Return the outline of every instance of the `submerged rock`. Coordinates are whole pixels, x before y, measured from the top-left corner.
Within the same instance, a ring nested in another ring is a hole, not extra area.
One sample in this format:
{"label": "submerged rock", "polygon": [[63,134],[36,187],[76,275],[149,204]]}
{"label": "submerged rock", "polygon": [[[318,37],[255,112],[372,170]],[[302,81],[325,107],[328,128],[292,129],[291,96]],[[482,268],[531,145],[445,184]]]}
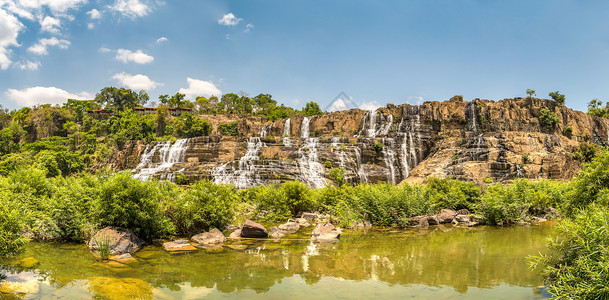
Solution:
{"label": "submerged rock", "polygon": [[250,220],[246,220],[243,225],[241,229],[241,237],[252,238],[263,238],[268,237],[268,232],[265,227],[258,223],[254,222]]}
{"label": "submerged rock", "polygon": [[98,299],[153,299],[152,287],[149,284],[142,280],[134,278],[121,278],[99,277],[90,277],[87,284],[90,291],[95,294],[94,298]]}
{"label": "submerged rock", "polygon": [[226,242],[226,238],[222,232],[216,228],[215,228],[207,232],[201,233],[193,236],[191,239],[194,242],[198,244],[204,245],[221,244]]}
{"label": "submerged rock", "polygon": [[163,249],[170,252],[183,251],[192,251],[196,250],[196,248],[190,244],[188,240],[183,239],[179,239],[172,242],[167,242],[162,245]]}
{"label": "submerged rock", "polygon": [[133,253],[140,249],[144,241],[137,237],[131,229],[109,226],[98,231],[91,239],[88,244],[89,249],[92,251],[99,251],[100,245],[103,247],[107,245],[111,255],[120,255],[126,253]]}
{"label": "submerged rock", "polygon": [[272,238],[280,238],[284,236],[285,234],[277,227],[273,227],[270,229],[269,236]]}
{"label": "submerged rock", "polygon": [[342,231],[341,229],[329,223],[319,223],[314,229],[311,235],[311,239],[315,241],[326,240],[335,240],[339,239],[340,235],[341,235]]}
{"label": "submerged rock", "polygon": [[18,264],[21,267],[27,269],[32,269],[39,265],[39,260],[36,259],[32,257],[28,257],[28,258],[21,259]]}
{"label": "submerged rock", "polygon": [[306,219],[302,218],[296,218],[295,220],[300,226],[307,227],[311,226],[311,225]]}
{"label": "submerged rock", "polygon": [[287,223],[282,224],[278,226],[278,230],[279,228],[283,233],[288,234],[297,232],[300,228],[300,225],[294,220],[290,219]]}
{"label": "submerged rock", "polygon": [[123,263],[135,261],[137,260],[130,255],[132,254],[126,253],[125,254],[113,256],[109,257],[109,260]]}

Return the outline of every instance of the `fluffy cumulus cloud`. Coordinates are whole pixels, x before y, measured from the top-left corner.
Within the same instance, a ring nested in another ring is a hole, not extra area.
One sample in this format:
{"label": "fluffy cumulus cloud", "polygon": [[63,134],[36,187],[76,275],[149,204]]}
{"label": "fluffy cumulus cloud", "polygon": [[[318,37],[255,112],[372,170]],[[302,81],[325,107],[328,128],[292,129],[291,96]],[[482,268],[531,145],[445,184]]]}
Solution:
{"label": "fluffy cumulus cloud", "polygon": [[66,49],[69,47],[70,43],[69,41],[63,39],[59,39],[55,37],[51,37],[53,38],[46,38],[40,39],[38,43],[28,48],[27,51],[31,52],[32,53],[40,55],[44,55],[48,54],[48,49],[46,49],[50,46],[56,46],[60,48],[61,49]]}
{"label": "fluffy cumulus cloud", "polygon": [[95,9],[93,9],[87,12],[87,13],[91,19],[101,19],[102,15],[102,14],[99,10]]}
{"label": "fluffy cumulus cloud", "polygon": [[24,27],[20,21],[14,16],[8,13],[4,10],[0,8],[0,69],[6,70],[10,66],[12,62],[9,57],[10,51],[8,48],[12,46],[19,46],[17,40],[19,33]]}
{"label": "fluffy cumulus cloud", "polygon": [[187,78],[188,88],[181,88],[178,92],[186,95],[187,98],[193,99],[197,96],[202,96],[206,97],[215,96],[221,97],[222,93],[212,82],[191,78]]}
{"label": "fluffy cumulus cloud", "polygon": [[150,63],[154,61],[154,57],[151,56],[146,54],[141,50],[137,50],[134,52],[130,50],[124,49],[118,49],[115,58],[120,61],[124,63],[133,62],[140,64],[145,64]]}
{"label": "fluffy cumulus cloud", "polygon": [[107,6],[111,10],[117,12],[124,16],[131,18],[142,17],[147,15],[151,10],[150,6],[143,2],[139,0],[116,0],[113,5]]}
{"label": "fluffy cumulus cloud", "polygon": [[58,18],[54,18],[49,16],[47,16],[43,18],[40,18],[39,22],[41,27],[41,31],[45,32],[49,32],[54,34],[58,34],[60,32],[61,22]]}
{"label": "fluffy cumulus cloud", "polygon": [[363,110],[374,110],[382,106],[380,103],[375,100],[371,101],[362,103],[359,108]]}
{"label": "fluffy cumulus cloud", "polygon": [[153,89],[163,84],[155,82],[145,75],[141,74],[132,75],[123,72],[115,74],[112,78],[118,81],[122,85],[134,90],[149,90]]}
{"label": "fluffy cumulus cloud", "polygon": [[242,22],[242,18],[236,18],[234,14],[232,13],[228,13],[218,20],[218,23],[221,25],[229,26],[233,26],[237,25],[241,20]]}
{"label": "fluffy cumulus cloud", "polygon": [[71,93],[62,89],[54,87],[43,87],[37,86],[19,90],[15,89],[8,89],[5,93],[6,96],[13,101],[22,106],[32,106],[38,104],[60,104],[66,102],[67,99],[73,99],[84,100],[94,98],[91,94],[84,92],[77,94]]}
{"label": "fluffy cumulus cloud", "polygon": [[21,0],[17,2],[17,8],[28,11],[42,11],[45,7],[50,10],[52,14],[57,15],[65,15],[69,10],[77,8],[82,5],[86,4],[88,0]]}
{"label": "fluffy cumulus cloud", "polygon": [[28,61],[23,62],[19,62],[15,63],[15,66],[20,69],[23,70],[36,70],[41,66],[40,62],[33,62],[28,60]]}

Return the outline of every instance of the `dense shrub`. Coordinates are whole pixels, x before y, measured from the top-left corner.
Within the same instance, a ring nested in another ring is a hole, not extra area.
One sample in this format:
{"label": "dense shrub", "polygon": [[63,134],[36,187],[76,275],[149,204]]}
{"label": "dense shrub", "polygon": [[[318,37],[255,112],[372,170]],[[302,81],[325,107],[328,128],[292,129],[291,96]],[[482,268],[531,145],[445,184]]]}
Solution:
{"label": "dense shrub", "polygon": [[541,114],[539,118],[541,126],[547,126],[545,127],[553,128],[557,125],[556,124],[560,122],[560,120],[556,115],[556,114],[545,107],[541,109],[540,114]]}
{"label": "dense shrub", "polygon": [[238,136],[239,132],[238,131],[238,121],[233,121],[235,122],[221,123],[218,125],[218,129],[221,135],[234,136]]}
{"label": "dense shrub", "polygon": [[11,191],[7,190],[6,187],[7,183],[5,179],[0,178],[0,254],[0,258],[10,255],[18,253],[27,240],[21,234],[25,229],[25,224],[24,219],[27,212],[20,206],[20,202]]}
{"label": "dense shrub", "polygon": [[258,214],[262,216],[264,220],[271,221],[282,221],[296,216],[301,212],[313,210],[316,206],[312,192],[306,184],[298,181],[286,182],[281,185],[275,185],[253,188],[252,192],[248,193],[248,197],[254,201],[257,205]]}
{"label": "dense shrub", "polygon": [[164,202],[164,209],[165,213],[172,221],[175,226],[177,234],[186,235],[191,235],[205,231],[214,228],[224,229],[232,220],[234,216],[234,208],[238,200],[237,193],[234,187],[227,185],[217,185],[209,181],[199,181],[189,189],[178,193],[176,197],[171,197]]}
{"label": "dense shrub", "polygon": [[607,196],[609,193],[609,167],[609,151],[605,150],[600,152],[591,162],[582,164],[582,169],[573,180],[574,192],[572,196],[568,198],[567,206],[565,208],[567,215],[574,215],[578,209],[582,209],[594,202],[602,202],[603,205],[609,206],[609,200]]}
{"label": "dense shrub", "polygon": [[95,208],[95,216],[97,223],[101,226],[115,226],[133,229],[135,234],[143,239],[148,240],[165,236],[174,232],[173,224],[170,221],[162,212],[160,191],[156,186],[156,182],[142,182],[136,179],[132,178],[130,173],[123,172],[107,178],[101,182],[99,193],[99,199],[96,203]]}
{"label": "dense shrub", "polygon": [[550,239],[549,244],[550,252],[546,255],[537,256],[532,258],[533,266],[543,266],[543,274],[547,279],[546,284],[550,293],[554,295],[556,299],[607,299],[609,295],[609,276],[608,272],[609,258],[609,235],[607,231],[609,227],[609,213],[606,206],[592,205],[578,214],[575,218],[563,220],[555,229],[554,238]]}
{"label": "dense shrub", "polygon": [[445,209],[451,209],[455,210],[462,209],[467,209],[472,210],[474,204],[478,201],[481,194],[480,188],[473,183],[455,180],[433,178],[428,178],[427,184],[424,188],[426,198],[430,201],[436,210]]}

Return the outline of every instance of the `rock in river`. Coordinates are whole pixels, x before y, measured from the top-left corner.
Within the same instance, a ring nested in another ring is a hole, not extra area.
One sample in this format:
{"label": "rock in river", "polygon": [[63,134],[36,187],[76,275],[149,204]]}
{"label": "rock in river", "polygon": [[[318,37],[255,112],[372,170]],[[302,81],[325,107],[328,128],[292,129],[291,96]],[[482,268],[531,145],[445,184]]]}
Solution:
{"label": "rock in river", "polygon": [[246,220],[243,225],[241,229],[241,237],[252,238],[264,238],[268,237],[268,233],[264,226],[250,220]]}
{"label": "rock in river", "polygon": [[285,235],[280,229],[276,227],[272,227],[270,230],[269,236],[272,238],[280,238],[284,236]]}
{"label": "rock in river", "polygon": [[342,232],[341,229],[329,223],[319,223],[314,229],[311,235],[311,239],[315,241],[315,240],[319,241],[320,240],[337,240],[340,236]]}
{"label": "rock in river", "polygon": [[116,227],[107,227],[98,231],[91,239],[88,244],[89,249],[92,251],[99,251],[100,245],[108,244],[111,255],[120,255],[126,253],[133,253],[139,249],[142,245],[143,241],[135,235],[131,229]]}
{"label": "rock in river", "polygon": [[167,242],[163,244],[163,249],[170,252],[183,251],[192,251],[196,250],[196,248],[190,244],[188,240],[183,239],[179,239],[172,242]]}
{"label": "rock in river", "polygon": [[226,242],[226,238],[222,232],[216,228],[215,228],[207,232],[202,233],[192,236],[191,239],[192,241],[198,244],[204,245],[221,244],[225,243]]}
{"label": "rock in river", "polygon": [[290,219],[287,223],[280,225],[278,227],[283,233],[288,234],[293,233],[298,231],[300,227],[299,223],[294,220]]}

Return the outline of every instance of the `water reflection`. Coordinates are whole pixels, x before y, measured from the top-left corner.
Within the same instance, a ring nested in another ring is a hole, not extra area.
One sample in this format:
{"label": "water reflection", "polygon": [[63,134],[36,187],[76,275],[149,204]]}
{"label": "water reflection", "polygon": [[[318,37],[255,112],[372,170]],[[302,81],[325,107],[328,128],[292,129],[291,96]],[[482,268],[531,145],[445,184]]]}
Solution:
{"label": "water reflection", "polygon": [[[249,240],[231,241],[222,248],[202,249],[193,253],[171,254],[154,245],[147,246],[135,254],[137,261],[125,264],[116,262],[104,263],[96,261],[83,245],[31,243],[21,256],[3,263],[2,268],[7,276],[1,292],[11,292],[10,282],[14,291],[24,292],[26,298],[96,297],[100,298],[181,299],[216,295],[253,296],[292,295],[296,297],[363,296],[370,287],[375,291],[371,296],[389,296],[399,291],[422,297],[437,295],[471,298],[497,296],[501,293],[522,293],[528,297],[535,297],[534,287],[540,284],[541,278],[529,269],[525,258],[544,249],[551,225],[540,226],[500,228],[454,228],[450,226],[435,227],[428,230],[408,230],[382,229],[366,231],[346,231],[338,243],[313,243],[306,239],[308,232],[289,235],[283,240]],[[30,256],[40,261],[34,269],[19,266],[19,261]],[[22,282],[21,291],[15,284]]]}

